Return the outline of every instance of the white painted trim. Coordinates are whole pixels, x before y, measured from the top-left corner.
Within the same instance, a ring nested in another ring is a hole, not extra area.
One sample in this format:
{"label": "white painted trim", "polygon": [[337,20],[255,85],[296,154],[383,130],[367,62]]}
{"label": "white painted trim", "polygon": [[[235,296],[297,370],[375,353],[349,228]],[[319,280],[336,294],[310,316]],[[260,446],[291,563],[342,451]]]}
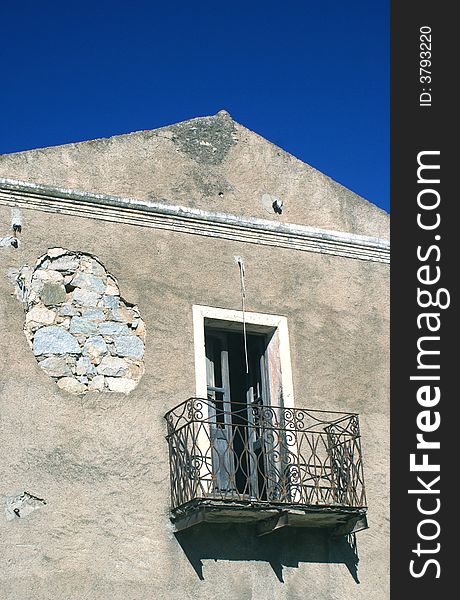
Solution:
{"label": "white painted trim", "polygon": [[194,304],[193,309],[194,348],[195,350],[195,395],[199,398],[207,398],[207,383],[206,366],[205,345],[204,316],[201,311],[202,307]]}
{"label": "white painted trim", "polygon": [[336,231],[332,231],[301,225],[206,211],[192,208],[101,194],[97,194],[0,178],[0,204],[69,215],[154,228],[256,244],[341,256],[348,258],[377,262],[389,263],[390,247],[388,240]]}
{"label": "white painted trim", "polygon": [[[276,340],[275,344],[278,348],[278,355],[280,370],[281,388],[283,392],[283,405],[290,408],[294,408],[294,398],[287,318],[283,316],[251,312],[245,312],[244,316],[247,326],[258,326],[264,328],[268,331],[275,330],[272,337],[272,341]],[[199,305],[192,305],[193,318],[195,353],[196,396],[200,398],[207,398],[207,386],[205,340],[205,319],[216,321],[232,323],[243,323],[243,312],[239,311]],[[203,482],[208,475],[205,463],[212,460],[209,442],[210,433],[201,428],[197,438],[197,443],[202,455],[206,457],[201,471],[201,478]],[[202,407],[204,419],[208,418],[207,405]]]}
{"label": "white painted trim", "polygon": [[[192,305],[193,315],[195,362],[196,397],[207,398],[205,339],[204,327],[206,318],[216,320],[243,323],[243,311],[224,309],[199,305]],[[279,349],[279,357],[284,407],[294,407],[294,395],[287,318],[283,316],[251,312],[245,312],[244,315],[247,325],[256,325],[276,329],[278,335]]]}

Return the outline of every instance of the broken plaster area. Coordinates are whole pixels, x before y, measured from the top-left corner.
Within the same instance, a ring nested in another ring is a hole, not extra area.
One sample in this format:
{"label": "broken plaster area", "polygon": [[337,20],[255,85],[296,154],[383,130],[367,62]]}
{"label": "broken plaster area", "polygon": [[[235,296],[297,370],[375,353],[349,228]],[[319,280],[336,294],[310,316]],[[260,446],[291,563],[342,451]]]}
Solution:
{"label": "broken plaster area", "polygon": [[224,110],[218,113],[219,118],[211,117],[204,117],[172,125],[168,129],[172,134],[173,141],[179,149],[186,154],[196,162],[205,165],[219,165],[224,161],[230,150],[236,144],[237,139],[234,121],[231,118]]}
{"label": "broken plaster area", "polygon": [[25,492],[17,494],[13,496],[2,497],[6,518],[9,521],[19,518],[24,518],[34,511],[46,505],[46,501],[31,494],[25,491]]}
{"label": "broken plaster area", "polygon": [[55,381],[60,388],[74,394],[82,395],[89,391],[130,392],[135,388],[144,371],[145,325],[137,307],[122,299],[116,278],[108,272],[98,259],[86,253],[74,252],[59,248],[53,248],[40,258],[35,267],[23,267],[16,278],[18,295],[23,302],[25,310],[25,335],[41,369]]}

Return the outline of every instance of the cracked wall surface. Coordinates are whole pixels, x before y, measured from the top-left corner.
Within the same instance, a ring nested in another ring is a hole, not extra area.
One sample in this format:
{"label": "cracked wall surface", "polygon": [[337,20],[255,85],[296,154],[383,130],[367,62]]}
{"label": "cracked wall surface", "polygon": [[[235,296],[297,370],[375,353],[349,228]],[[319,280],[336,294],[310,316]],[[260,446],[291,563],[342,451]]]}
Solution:
{"label": "cracked wall surface", "polygon": [[51,377],[61,389],[74,394],[84,394],[89,391],[105,391],[129,393],[135,388],[144,370],[144,355],[145,325],[136,306],[128,303],[121,297],[117,281],[96,258],[84,253],[74,252],[59,248],[53,248],[40,257],[35,267],[23,267],[16,278],[18,296],[23,301],[26,313],[25,317],[24,332],[41,369]]}

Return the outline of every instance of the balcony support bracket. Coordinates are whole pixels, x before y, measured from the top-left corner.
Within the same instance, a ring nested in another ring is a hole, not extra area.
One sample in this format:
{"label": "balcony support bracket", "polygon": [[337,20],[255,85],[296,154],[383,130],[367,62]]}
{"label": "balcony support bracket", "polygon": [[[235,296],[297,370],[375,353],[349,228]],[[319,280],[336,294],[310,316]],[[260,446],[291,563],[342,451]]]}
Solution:
{"label": "balcony support bracket", "polygon": [[192,527],[202,523],[208,520],[206,510],[203,508],[199,508],[191,512],[174,521],[175,527],[175,531],[178,532]]}
{"label": "balcony support bracket", "polygon": [[358,532],[363,530],[368,529],[368,524],[366,514],[362,514],[353,518],[352,518],[342,525],[335,528],[333,532],[333,536],[342,536],[347,535]]}
{"label": "balcony support bracket", "polygon": [[257,536],[259,537],[267,535],[273,532],[286,527],[290,526],[291,524],[288,512],[284,511],[276,515],[260,522],[257,526]]}

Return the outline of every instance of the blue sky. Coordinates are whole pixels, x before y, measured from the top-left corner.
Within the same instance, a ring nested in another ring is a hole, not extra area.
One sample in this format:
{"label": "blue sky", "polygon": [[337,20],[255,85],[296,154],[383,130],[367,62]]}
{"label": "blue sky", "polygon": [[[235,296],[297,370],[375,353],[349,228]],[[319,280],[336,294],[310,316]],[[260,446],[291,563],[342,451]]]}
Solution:
{"label": "blue sky", "polygon": [[389,211],[389,3],[385,1],[309,1],[235,0],[230,3],[203,1],[105,1],[31,2],[27,0],[2,6],[0,122],[0,154],[154,128],[225,109],[238,121],[384,209]]}

